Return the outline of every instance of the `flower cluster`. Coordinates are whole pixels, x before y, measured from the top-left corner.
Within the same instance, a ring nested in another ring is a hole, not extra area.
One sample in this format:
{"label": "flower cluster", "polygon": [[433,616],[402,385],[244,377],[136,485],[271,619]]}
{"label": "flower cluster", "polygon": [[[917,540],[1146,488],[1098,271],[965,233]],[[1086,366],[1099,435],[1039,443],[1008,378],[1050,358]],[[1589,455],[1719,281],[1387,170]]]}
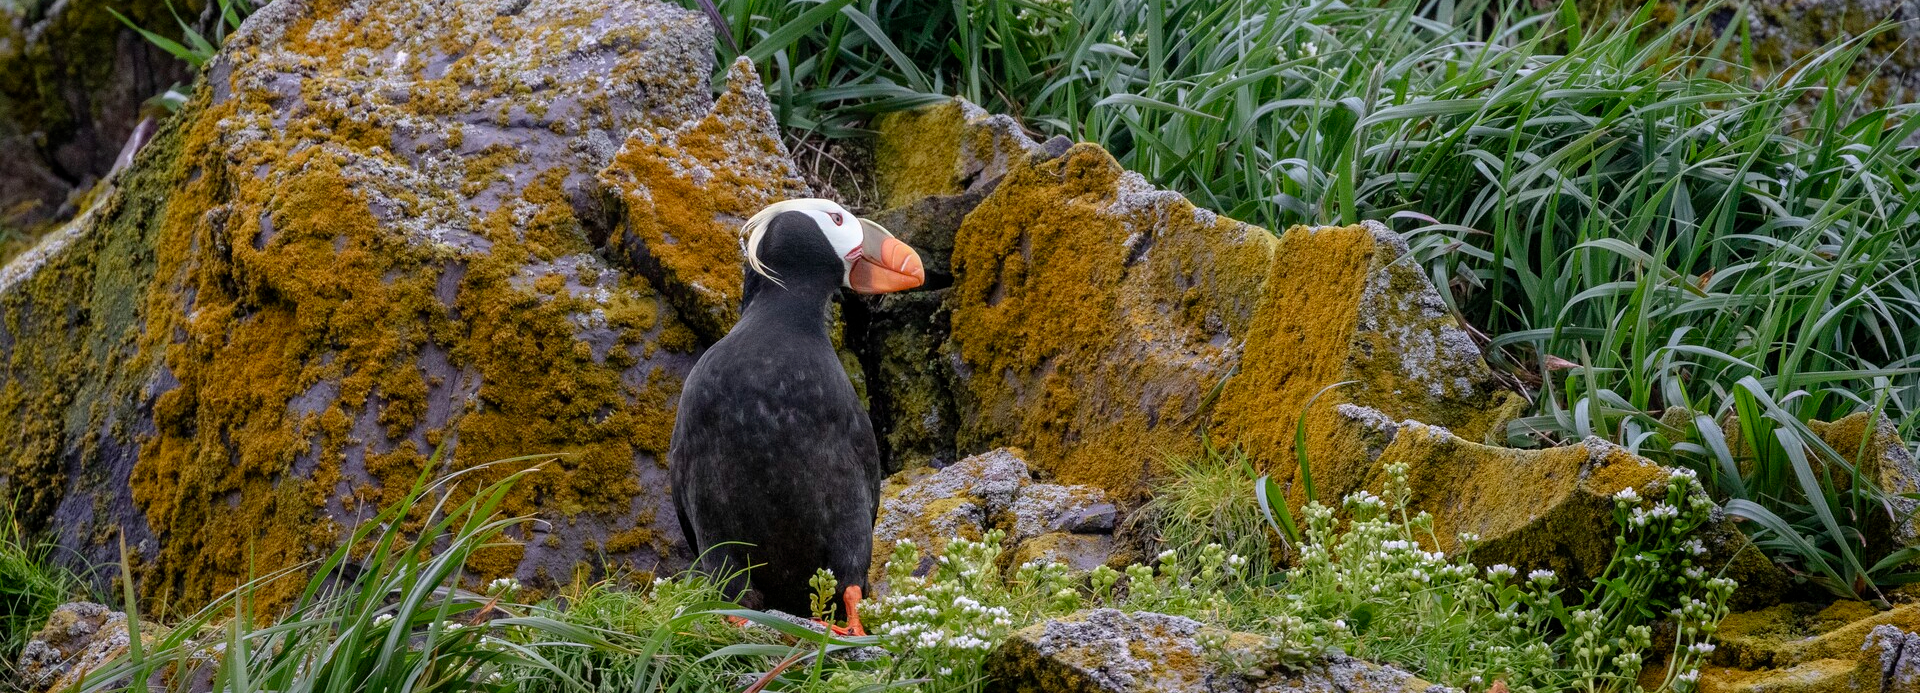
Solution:
{"label": "flower cluster", "polygon": [[[995,564],[1004,535],[996,530],[978,542],[961,539],[949,540],[931,573],[921,578],[912,574],[920,562],[919,548],[909,540],[897,543],[888,565],[889,593],[873,602],[872,613],[885,647],[899,658],[918,661],[928,673],[951,684],[967,681],[988,651],[1006,638],[1016,626],[1014,614],[1004,606],[991,603],[1012,597],[1007,584],[998,579]],[[1036,566],[1022,571],[1032,590],[1046,590],[1056,583],[1065,584],[1065,569]]]}

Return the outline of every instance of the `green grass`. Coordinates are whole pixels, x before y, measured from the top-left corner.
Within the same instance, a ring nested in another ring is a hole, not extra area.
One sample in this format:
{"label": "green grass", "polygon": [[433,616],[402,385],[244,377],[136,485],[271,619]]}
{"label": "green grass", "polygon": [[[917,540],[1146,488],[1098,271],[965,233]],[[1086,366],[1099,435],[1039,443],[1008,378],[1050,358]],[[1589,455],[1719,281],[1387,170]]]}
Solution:
{"label": "green grass", "polygon": [[7,690],[21,649],[36,631],[42,628],[55,608],[61,604],[85,597],[87,592],[81,578],[55,562],[53,554],[57,548],[51,543],[35,541],[25,536],[9,508],[0,508],[0,690]]}
{"label": "green grass", "polygon": [[1157,485],[1152,499],[1131,517],[1159,548],[1204,546],[1209,543],[1221,544],[1230,553],[1244,557],[1255,570],[1262,573],[1275,566],[1280,556],[1274,551],[1267,523],[1254,494],[1260,476],[1245,453],[1237,449],[1220,450],[1208,443],[1199,457],[1169,459],[1167,474]]}

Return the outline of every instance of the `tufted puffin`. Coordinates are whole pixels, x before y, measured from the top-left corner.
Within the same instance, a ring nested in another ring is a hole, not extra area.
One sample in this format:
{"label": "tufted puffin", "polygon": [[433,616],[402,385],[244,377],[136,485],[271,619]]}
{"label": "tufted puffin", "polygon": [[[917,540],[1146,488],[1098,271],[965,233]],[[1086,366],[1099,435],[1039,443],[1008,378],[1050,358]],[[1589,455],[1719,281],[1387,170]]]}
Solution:
{"label": "tufted puffin", "polygon": [[881,462],[871,422],[838,358],[828,333],[829,303],[842,286],[867,295],[915,288],[925,280],[919,255],[878,224],[856,217],[829,199],[797,199],[777,203],[754,215],[744,226],[746,270],[740,318],[731,331],[703,354],[684,383],[668,457],[672,494],[681,525],[705,572],[729,577],[728,595],[750,606],[799,614],[810,613],[810,579],[819,568],[830,569],[839,581],[837,598],[845,607],[847,631],[863,635],[856,608],[866,585],[881,478]]}

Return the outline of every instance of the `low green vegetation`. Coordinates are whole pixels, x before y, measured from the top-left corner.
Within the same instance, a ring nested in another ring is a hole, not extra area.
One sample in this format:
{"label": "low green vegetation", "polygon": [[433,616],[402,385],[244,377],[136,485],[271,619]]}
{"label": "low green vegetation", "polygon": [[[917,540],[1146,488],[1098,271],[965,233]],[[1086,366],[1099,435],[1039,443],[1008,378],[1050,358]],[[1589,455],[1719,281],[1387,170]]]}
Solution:
{"label": "low green vegetation", "polygon": [[[913,575],[924,549],[906,541],[894,547],[885,590],[863,610],[872,635],[839,638],[804,622],[729,604],[712,579],[696,573],[637,582],[615,579],[524,604],[512,579],[474,585],[462,567],[474,553],[504,541],[503,530],[529,519],[502,515],[499,502],[527,472],[464,491],[465,473],[415,487],[407,497],[361,525],[344,548],[308,570],[313,575],[297,604],[268,619],[255,614],[250,595],[285,574],[263,576],[175,624],[142,623],[142,646],[90,675],[73,693],[125,691],[129,680],[145,680],[160,690],[289,691],[551,691],[557,693],[660,691],[979,691],[988,654],[1021,627],[1092,607],[1182,615],[1206,624],[1198,639],[1208,659],[1228,671],[1253,676],[1284,674],[1332,651],[1397,665],[1431,680],[1480,692],[1499,680],[1515,691],[1632,691],[1643,665],[1659,665],[1663,690],[1690,691],[1733,584],[1692,564],[1703,548],[1693,535],[1712,506],[1692,473],[1675,472],[1660,497],[1643,499],[1630,489],[1615,497],[1619,552],[1593,586],[1574,592],[1547,570],[1523,576],[1505,565],[1476,565],[1469,550],[1450,556],[1420,548],[1434,539],[1432,517],[1408,508],[1404,468],[1391,468],[1383,497],[1362,492],[1344,499],[1345,521],[1317,503],[1303,509],[1305,532],[1294,567],[1283,573],[1267,571],[1215,541],[1159,553],[1143,563],[1076,573],[1061,564],[1001,565],[1002,533],[945,542],[927,575]],[[1185,476],[1210,474],[1234,456],[1221,454],[1186,467]]]}
{"label": "low green vegetation", "polygon": [[0,691],[5,691],[21,649],[32,635],[45,624],[49,616],[58,605],[86,595],[81,579],[55,562],[52,554],[56,549],[51,543],[34,541],[23,534],[9,507],[0,507]]}

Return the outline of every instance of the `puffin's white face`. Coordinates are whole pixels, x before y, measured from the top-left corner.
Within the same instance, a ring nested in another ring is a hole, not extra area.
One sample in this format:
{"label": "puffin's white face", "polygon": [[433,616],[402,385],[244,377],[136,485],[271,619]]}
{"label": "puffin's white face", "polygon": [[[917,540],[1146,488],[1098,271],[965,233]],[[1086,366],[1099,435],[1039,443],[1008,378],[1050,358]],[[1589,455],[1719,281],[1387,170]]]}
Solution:
{"label": "puffin's white face", "polygon": [[802,198],[775,203],[755,214],[743,227],[746,260],[754,271],[778,282],[759,256],[759,245],[773,218],[787,212],[799,212],[811,218],[842,261],[845,270],[842,277],[843,285],[865,294],[887,293],[916,287],[924,282],[924,268],[916,252],[877,223],[857,217],[834,201],[816,198]]}

